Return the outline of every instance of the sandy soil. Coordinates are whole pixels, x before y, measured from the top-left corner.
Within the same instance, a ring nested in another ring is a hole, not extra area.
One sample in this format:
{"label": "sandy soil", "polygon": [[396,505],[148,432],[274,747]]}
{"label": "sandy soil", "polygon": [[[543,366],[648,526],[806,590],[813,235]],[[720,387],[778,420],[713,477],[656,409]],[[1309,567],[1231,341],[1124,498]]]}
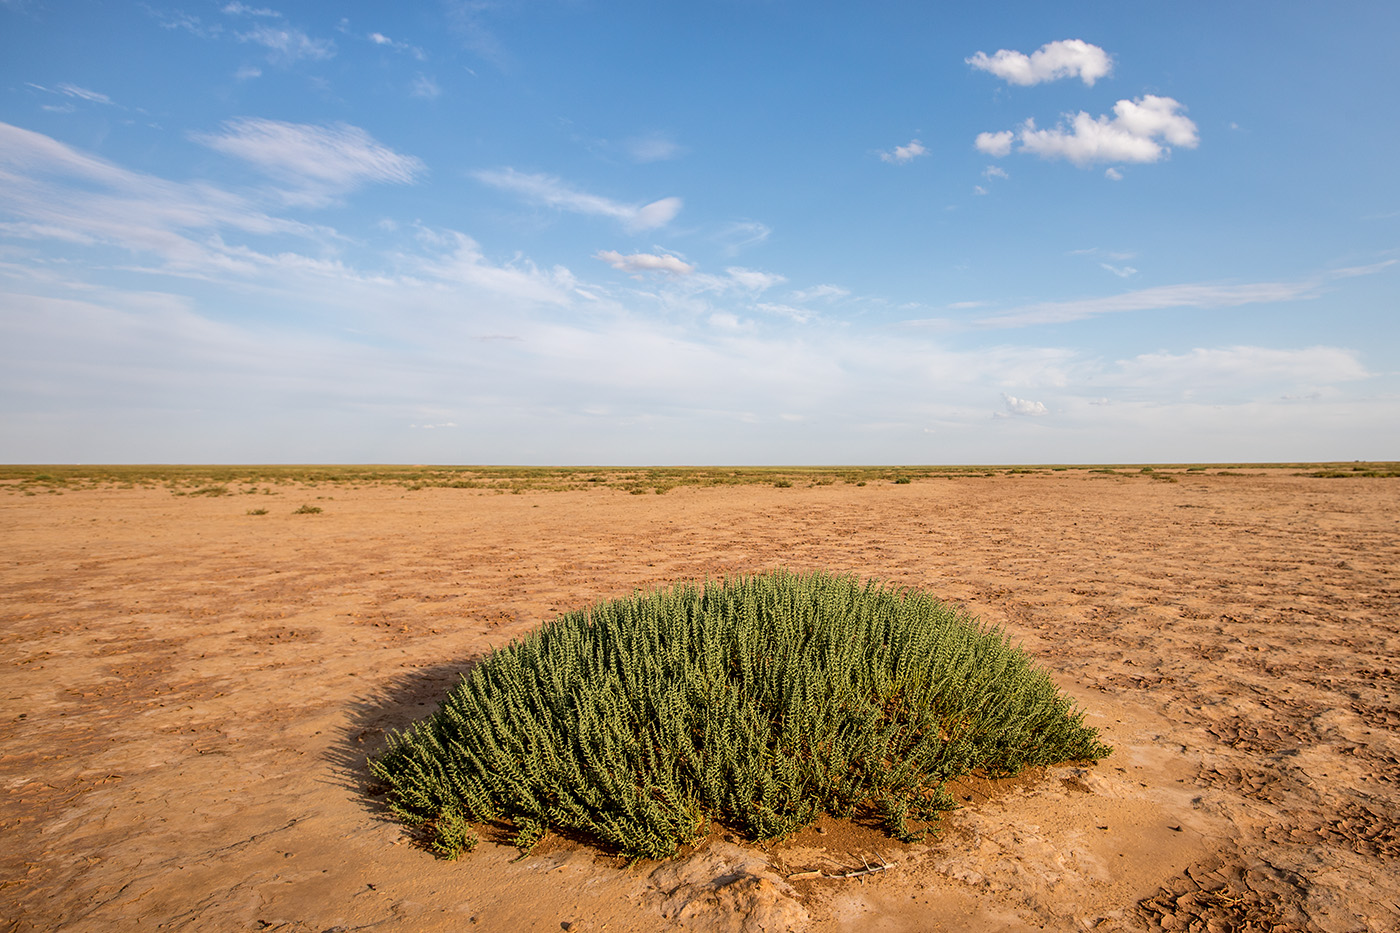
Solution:
{"label": "sandy soil", "polygon": [[[30,496],[0,490],[0,836],[0,918],[9,930],[737,930],[1303,929],[1400,930],[1400,479],[1310,479],[1281,472],[1238,475],[1119,476],[1076,472],[855,485],[690,489],[636,497],[611,490],[495,495],[476,490],[324,487],[220,498],[173,497],[167,490],[110,488]],[[553,615],[635,589],[778,566],[848,572],[926,588],[1007,629],[1048,667],[1117,751],[1095,767],[1051,767],[997,788],[969,783],[944,833],[913,846],[831,820],[769,850],[717,837],[686,858],[626,868],[590,849],[553,841],[530,859],[489,843],[457,863],[434,860],[384,813],[363,766],[390,730],[428,713],[466,665]],[[889,869],[857,878],[817,877],[869,866]],[[291,514],[303,502],[322,506],[321,515]]]}

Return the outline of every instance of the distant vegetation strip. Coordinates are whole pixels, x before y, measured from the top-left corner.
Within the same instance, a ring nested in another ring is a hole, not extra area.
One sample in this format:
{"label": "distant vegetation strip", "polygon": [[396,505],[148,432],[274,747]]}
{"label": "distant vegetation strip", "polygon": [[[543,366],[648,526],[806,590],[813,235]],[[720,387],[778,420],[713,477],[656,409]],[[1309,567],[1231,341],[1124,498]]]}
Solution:
{"label": "distant vegetation strip", "polygon": [[607,488],[635,494],[660,494],[679,487],[765,485],[783,488],[837,485],[906,484],[917,481],[1076,472],[1146,477],[1171,483],[1182,475],[1224,475],[1243,470],[1287,471],[1295,475],[1322,478],[1400,477],[1400,462],[1325,463],[1265,463],[1067,465],[750,467],[562,467],[378,465],[0,465],[0,487],[12,491],[60,490],[102,487],[165,487],[176,495],[212,497],[253,493],[280,486],[331,487],[395,486],[407,489],[448,488],[513,493],[563,491]]}

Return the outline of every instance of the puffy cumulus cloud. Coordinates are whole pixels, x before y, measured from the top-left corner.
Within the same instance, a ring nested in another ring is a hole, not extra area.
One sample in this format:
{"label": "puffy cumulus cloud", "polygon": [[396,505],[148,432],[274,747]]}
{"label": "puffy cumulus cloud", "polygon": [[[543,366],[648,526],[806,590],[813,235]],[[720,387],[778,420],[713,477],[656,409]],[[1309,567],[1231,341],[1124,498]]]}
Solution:
{"label": "puffy cumulus cloud", "polygon": [[780,275],[737,267],[729,267],[725,271],[735,282],[747,289],[754,291],[764,291],[787,280]]}
{"label": "puffy cumulus cloud", "polygon": [[1010,153],[1012,145],[1015,139],[1015,133],[1009,130],[994,133],[990,132],[983,132],[978,134],[975,140],[975,145],[978,150],[994,157],[1003,157]]}
{"label": "puffy cumulus cloud", "polygon": [[1042,402],[1020,398],[1007,394],[1003,395],[1007,415],[1026,416],[1041,416],[1048,413],[1048,409]]}
{"label": "puffy cumulus cloud", "polygon": [[616,251],[598,251],[593,257],[607,263],[615,269],[632,274],[655,271],[669,273],[675,275],[688,275],[694,272],[694,267],[675,256],[640,253],[628,255],[624,255]]}
{"label": "puffy cumulus cloud", "polygon": [[679,197],[667,197],[641,206],[622,203],[600,196],[574,189],[556,177],[543,174],[523,173],[511,168],[473,173],[477,180],[492,187],[512,192],[532,202],[571,212],[610,217],[622,221],[627,228],[633,230],[645,230],[665,226],[682,210],[683,202]]}
{"label": "puffy cumulus cloud", "polygon": [[905,145],[896,147],[890,152],[880,151],[879,155],[882,161],[893,164],[905,164],[922,155],[926,155],[928,151],[916,138]]}
{"label": "puffy cumulus cloud", "polygon": [[1049,42],[1029,56],[1017,51],[1002,49],[990,56],[980,51],[965,61],[973,67],[990,73],[1016,85],[1027,86],[1069,77],[1079,77],[1085,85],[1092,86],[1097,80],[1110,74],[1112,69],[1112,59],[1102,48],[1078,39]]}
{"label": "puffy cumulus cloud", "polygon": [[1186,109],[1173,98],[1146,95],[1135,100],[1120,100],[1114,107],[1114,116],[1101,115],[1095,118],[1082,111],[1052,129],[1038,129],[1033,120],[1027,120],[1017,134],[1019,151],[1032,153],[1048,159],[1063,158],[1080,166],[1106,162],[1150,163],[1158,161],[1171,152],[1171,145],[1194,149],[1199,143],[1197,125],[1180,111]]}
{"label": "puffy cumulus cloud", "polygon": [[426,168],[418,158],[398,153],[377,142],[363,129],[343,123],[327,126],[288,123],[256,118],[240,118],[225,122],[218,133],[192,134],[194,140],[219,152],[245,160],[271,176],[298,184],[302,189],[298,200],[313,202],[328,200],[332,194],[350,190],[366,183],[412,183]]}
{"label": "puffy cumulus cloud", "polygon": [[[1195,148],[1199,141],[1197,125],[1182,113],[1185,107],[1173,98],[1146,95],[1134,100],[1121,100],[1115,105],[1113,118],[1103,115],[1095,118],[1084,112],[1069,116],[1053,129],[1038,129],[1033,119],[1027,119],[1017,131],[983,132],[975,138],[977,150],[996,157],[1008,155],[1014,143],[1019,143],[1018,151],[1033,153],[1047,159],[1064,158],[1082,167],[1097,162],[1155,162],[1169,154],[1172,146]],[[1121,180],[1122,173],[1110,167],[1105,176],[1112,180]]]}
{"label": "puffy cumulus cloud", "polygon": [[1115,181],[1121,181],[1124,177],[1123,173],[1114,167],[1110,167],[1105,170],[1105,177],[1110,180]]}

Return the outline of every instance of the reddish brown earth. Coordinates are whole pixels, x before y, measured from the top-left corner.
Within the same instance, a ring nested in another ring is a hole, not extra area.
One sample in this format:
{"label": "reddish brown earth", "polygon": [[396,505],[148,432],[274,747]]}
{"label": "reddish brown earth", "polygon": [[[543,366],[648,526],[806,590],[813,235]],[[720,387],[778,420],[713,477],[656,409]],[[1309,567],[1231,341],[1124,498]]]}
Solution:
{"label": "reddish brown earth", "polygon": [[[1132,476],[1073,471],[891,484],[674,489],[661,496],[607,490],[492,495],[478,490],[322,487],[255,496],[177,497],[162,489],[101,488],[26,496],[17,485],[0,492],[0,919],[8,930],[782,930],[1398,930],[1400,919],[1400,479],[1320,479],[1289,474]],[[465,665],[559,613],[643,587],[778,567],[836,570],[925,588],[1008,630],[1051,671],[1117,751],[1095,767],[1051,767],[999,788],[970,783],[943,833],[912,846],[830,819],[769,850],[716,837],[682,859],[626,867],[589,849],[552,840],[530,859],[489,843],[456,863],[435,860],[384,814],[363,766],[386,732],[429,712]],[[889,869],[857,878],[827,877],[869,865]],[[291,514],[303,501],[322,506],[321,515]]]}

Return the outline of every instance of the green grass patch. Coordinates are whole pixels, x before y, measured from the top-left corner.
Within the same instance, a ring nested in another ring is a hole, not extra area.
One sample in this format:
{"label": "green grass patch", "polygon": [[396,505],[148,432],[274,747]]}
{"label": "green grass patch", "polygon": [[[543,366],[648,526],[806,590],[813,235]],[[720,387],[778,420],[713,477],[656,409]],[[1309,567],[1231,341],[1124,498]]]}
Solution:
{"label": "green grass patch", "polygon": [[813,822],[821,813],[874,815],[898,839],[915,839],[955,805],[944,784],[974,771],[1000,777],[1037,764],[1103,758],[1111,751],[1042,670],[1003,634],[920,591],[824,574],[780,572],[643,593],[567,614],[480,662],[430,717],[395,735],[369,768],[387,786],[389,807],[406,822],[424,828],[429,846],[443,855],[468,836],[464,823],[497,823],[526,850],[549,829],[583,834],[629,857],[664,857],[705,834],[712,820],[757,841],[783,837]]}

